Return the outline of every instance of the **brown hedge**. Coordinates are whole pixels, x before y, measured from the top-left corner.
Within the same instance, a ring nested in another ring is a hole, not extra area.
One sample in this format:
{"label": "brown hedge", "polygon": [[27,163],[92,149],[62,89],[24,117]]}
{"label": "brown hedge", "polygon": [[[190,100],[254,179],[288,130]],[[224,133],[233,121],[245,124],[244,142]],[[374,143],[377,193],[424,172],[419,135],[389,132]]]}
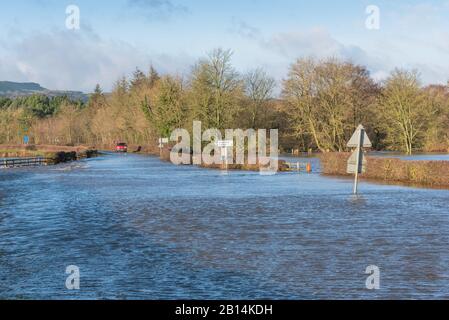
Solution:
{"label": "brown hedge", "polygon": [[[366,173],[362,174],[361,178],[386,181],[389,182],[399,182],[417,185],[440,187],[449,187],[449,161],[411,161],[392,158],[371,157],[367,156],[368,163]],[[346,173],[347,165],[347,161],[350,157],[350,153],[326,153],[320,155],[321,163],[321,170],[323,174],[329,175],[350,176]]]}

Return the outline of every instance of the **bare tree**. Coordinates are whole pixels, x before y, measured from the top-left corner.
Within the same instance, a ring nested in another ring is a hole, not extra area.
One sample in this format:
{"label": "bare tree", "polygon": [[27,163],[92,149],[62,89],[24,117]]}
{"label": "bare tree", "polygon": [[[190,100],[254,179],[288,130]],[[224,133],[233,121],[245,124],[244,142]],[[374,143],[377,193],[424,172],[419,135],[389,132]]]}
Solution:
{"label": "bare tree", "polygon": [[241,95],[242,89],[242,83],[238,74],[232,66],[231,61],[232,53],[230,50],[216,49],[209,54],[207,59],[200,61],[194,69],[191,87],[191,101],[194,112],[194,117],[198,118],[204,122],[210,127],[222,129],[230,122],[238,109],[238,100]]}
{"label": "bare tree", "polygon": [[431,116],[434,112],[425,101],[425,97],[421,89],[418,72],[396,69],[392,73],[386,81],[384,90],[380,100],[384,123],[384,129],[387,134],[387,139],[391,145],[400,147],[408,154],[412,154],[413,150],[422,142],[422,137],[427,127],[428,122]]}
{"label": "bare tree", "polygon": [[252,128],[257,128],[258,122],[258,118],[261,111],[265,108],[267,103],[272,97],[273,91],[275,87],[276,83],[274,79],[267,74],[264,70],[259,68],[251,71],[246,74],[245,79],[245,85],[246,93],[250,100],[250,110],[251,120],[250,118]]}
{"label": "bare tree", "polygon": [[288,115],[291,121],[292,128],[298,137],[309,136],[319,150],[324,151],[344,151],[348,136],[354,129],[354,124],[357,111],[366,101],[366,96],[375,94],[369,91],[374,83],[367,72],[361,72],[361,67],[334,59],[319,61],[312,59],[301,59],[291,66],[288,79],[284,81],[283,96],[286,102]]}

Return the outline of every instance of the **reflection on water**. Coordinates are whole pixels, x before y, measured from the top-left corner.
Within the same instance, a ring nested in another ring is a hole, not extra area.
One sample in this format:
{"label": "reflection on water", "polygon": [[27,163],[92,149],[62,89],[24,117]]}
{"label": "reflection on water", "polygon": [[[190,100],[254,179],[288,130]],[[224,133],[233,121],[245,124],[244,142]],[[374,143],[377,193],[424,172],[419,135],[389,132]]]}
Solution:
{"label": "reflection on water", "polygon": [[356,195],[352,194],[349,198],[351,203],[354,205],[358,205],[363,206],[367,205],[367,203],[366,199],[363,195],[359,194]]}
{"label": "reflection on water", "polygon": [[[447,205],[449,191],[418,189],[360,183],[361,196],[352,197],[352,180],[333,179],[313,174],[287,173],[269,177],[249,172],[231,172],[224,176],[218,171],[200,169],[193,167],[176,167],[153,158],[130,155],[110,155],[105,157],[54,167],[0,171],[0,298],[54,298],[73,299],[88,298],[187,299],[232,299],[407,298],[449,298],[449,221]],[[65,289],[65,267],[76,264],[81,270],[81,291],[72,292]],[[365,290],[365,268],[375,264],[381,268],[381,290],[373,292]],[[316,158],[313,164],[316,172],[320,170]]]}

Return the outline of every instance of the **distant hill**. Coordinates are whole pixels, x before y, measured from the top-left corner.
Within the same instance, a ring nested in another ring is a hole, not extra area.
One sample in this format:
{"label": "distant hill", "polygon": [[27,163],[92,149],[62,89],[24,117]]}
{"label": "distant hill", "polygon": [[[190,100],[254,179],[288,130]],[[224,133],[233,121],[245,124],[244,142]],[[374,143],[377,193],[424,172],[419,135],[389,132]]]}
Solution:
{"label": "distant hill", "polygon": [[39,84],[30,82],[31,83],[21,83],[6,81],[0,81],[0,96],[8,97],[12,98],[16,97],[27,96],[35,94],[40,94],[45,95],[50,97],[59,96],[67,96],[75,100],[79,100],[88,101],[88,95],[78,91],[67,91],[51,90],[44,88]]}
{"label": "distant hill", "polygon": [[0,91],[1,93],[14,92],[29,92],[44,91],[48,90],[38,85],[40,84],[29,82],[31,83],[20,83],[5,81],[0,81]]}

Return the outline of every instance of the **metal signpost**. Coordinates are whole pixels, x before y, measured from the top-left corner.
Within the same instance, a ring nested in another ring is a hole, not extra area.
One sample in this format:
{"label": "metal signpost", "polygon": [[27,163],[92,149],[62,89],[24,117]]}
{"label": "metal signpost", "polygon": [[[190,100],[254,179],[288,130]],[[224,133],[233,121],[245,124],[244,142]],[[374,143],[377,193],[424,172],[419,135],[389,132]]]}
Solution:
{"label": "metal signpost", "polygon": [[350,148],[357,148],[348,160],[347,173],[351,174],[355,174],[354,189],[354,194],[358,194],[358,176],[366,171],[367,161],[364,157],[363,148],[371,148],[372,144],[363,126],[359,125],[347,145]]}
{"label": "metal signpost", "polygon": [[222,161],[225,161],[226,172],[228,169],[228,148],[229,148],[233,147],[234,143],[232,140],[220,140],[218,141],[217,142],[217,146],[221,148],[221,157]]}
{"label": "metal signpost", "polygon": [[164,144],[168,144],[169,143],[169,139],[167,138],[159,138],[159,145],[160,151],[160,155],[162,155],[162,150],[164,146]]}

